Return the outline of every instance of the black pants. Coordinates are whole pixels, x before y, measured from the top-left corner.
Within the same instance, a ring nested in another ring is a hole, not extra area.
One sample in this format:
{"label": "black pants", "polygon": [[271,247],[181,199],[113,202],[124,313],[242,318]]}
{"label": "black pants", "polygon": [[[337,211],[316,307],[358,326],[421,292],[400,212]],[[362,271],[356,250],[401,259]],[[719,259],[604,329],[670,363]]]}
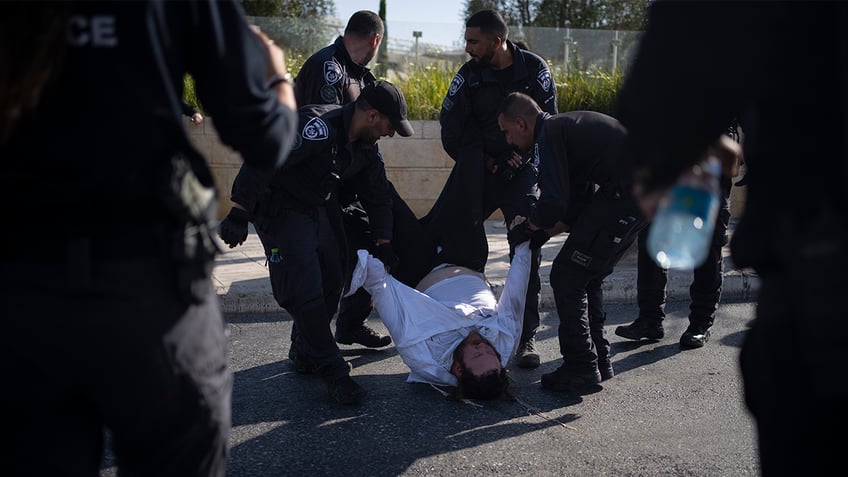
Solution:
{"label": "black pants", "polygon": [[[2,401],[10,436],[2,452],[8,475],[80,476],[97,474],[103,454],[104,429],[109,429],[120,475],[224,476],[231,419],[231,376],[227,366],[227,341],[218,299],[208,275],[197,277],[194,285],[196,304],[188,305],[178,291],[174,264],[155,253],[143,258],[100,255],[98,244],[91,248],[91,259],[83,259],[56,241],[36,255],[22,255],[13,260],[0,259],[0,308],[6,337],[0,358],[0,371],[6,383]],[[129,255],[136,254],[119,239],[109,247]]]}
{"label": "black pants", "polygon": [[[571,228],[569,235],[552,264],[550,280],[560,321],[558,334],[561,353],[565,360],[565,364],[578,373],[590,372],[597,368],[598,358],[604,359],[609,353],[609,343],[606,339],[604,329],[605,317],[601,285],[647,223],[630,197],[622,198],[613,193],[602,193],[598,192]],[[598,344],[604,347],[600,350],[596,349]]]}
{"label": "black pants", "polygon": [[[714,232],[707,257],[704,263],[694,269],[692,282],[690,286],[690,324],[711,327],[720,300],[723,277],[723,262],[722,249],[727,243],[727,232],[730,216],[729,196],[732,185],[729,178],[722,176],[722,200],[716,220]],[[638,245],[638,256],[637,297],[640,319],[661,322],[665,317],[664,311],[667,298],[667,270],[660,267],[653,261],[646,249],[647,237],[650,225],[639,234]]]}
{"label": "black pants", "polygon": [[845,439],[842,435],[844,423],[848,421],[848,385],[844,378],[848,363],[848,352],[844,331],[848,318],[844,296],[848,281],[848,219],[824,216],[815,219],[816,209],[807,209],[802,220],[778,221],[775,236],[764,237],[761,231],[745,229],[759,235],[752,237],[738,237],[742,242],[752,238],[764,250],[774,250],[778,253],[768,263],[762,262],[757,265],[761,280],[756,318],[746,337],[740,357],[746,404],[756,420],[760,461],[763,475],[823,475],[844,461]]}
{"label": "black pants", "polygon": [[[500,209],[508,226],[517,214],[529,218],[531,204],[538,196],[536,171],[530,166],[522,168],[509,182],[505,182],[501,175],[489,173],[485,167],[483,154],[467,154],[455,164],[447,181],[431,210],[421,221],[428,233],[441,248],[439,262],[458,264],[482,272],[488,259],[488,243],[484,223],[496,210]],[[541,250],[533,251],[521,339],[522,343],[535,335],[540,323],[539,306],[541,295],[541,280],[539,272],[541,261]],[[515,253],[511,249],[510,258]]]}
{"label": "black pants", "polygon": [[[273,293],[277,303],[293,316],[296,339],[291,343],[296,351],[312,358],[318,366],[321,374],[329,378],[337,378],[348,374],[348,368],[332,335],[330,322],[337,309],[343,286],[343,273],[344,263],[341,255],[343,238],[338,206],[333,204],[308,210],[282,209],[273,216],[263,219],[256,229],[265,250]],[[280,261],[275,262],[270,259],[272,247],[279,249]]]}

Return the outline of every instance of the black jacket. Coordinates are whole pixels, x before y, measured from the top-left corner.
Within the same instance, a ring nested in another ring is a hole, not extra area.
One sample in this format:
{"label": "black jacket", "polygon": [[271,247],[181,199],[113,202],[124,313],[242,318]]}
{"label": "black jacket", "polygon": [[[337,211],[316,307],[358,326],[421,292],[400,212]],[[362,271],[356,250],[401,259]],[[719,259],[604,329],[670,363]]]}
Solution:
{"label": "black jacket", "polygon": [[243,165],[233,183],[232,200],[249,210],[257,222],[272,216],[281,208],[293,208],[305,210],[327,203],[332,195],[339,197],[357,197],[368,215],[370,227],[375,236],[390,239],[392,235],[391,195],[383,160],[376,145],[360,141],[349,143],[347,132],[354,112],[355,102],[344,106],[332,105],[307,105],[299,109],[300,131],[294,148],[284,166],[272,176],[248,165]]}
{"label": "black jacket", "polygon": [[533,223],[548,229],[558,221],[571,225],[591,199],[597,185],[599,191],[630,193],[630,174],[626,166],[631,162],[627,155],[626,130],[615,118],[602,113],[591,111],[572,111],[551,116],[543,112],[537,117],[533,160],[538,167],[540,196],[537,205],[537,216]]}
{"label": "black jacket", "polygon": [[557,114],[556,86],[547,64],[542,58],[531,52],[520,49],[511,42],[507,41],[508,48],[513,52],[513,80],[507,89],[500,83],[492,70],[481,66],[474,60],[467,61],[456,74],[443,101],[440,113],[441,136],[444,149],[455,160],[459,160],[462,150],[466,148],[483,150],[487,155],[496,158],[513,149],[507,143],[497,123],[497,111],[502,100],[511,92],[522,92],[533,98],[543,110],[551,114]]}
{"label": "black jacket", "polygon": [[298,105],[303,106],[309,104],[334,104],[343,105],[354,101],[359,95],[361,88],[368,84],[375,83],[376,79],[367,67],[355,63],[345,48],[341,36],[332,44],[320,50],[306,60],[295,79],[295,94]]}

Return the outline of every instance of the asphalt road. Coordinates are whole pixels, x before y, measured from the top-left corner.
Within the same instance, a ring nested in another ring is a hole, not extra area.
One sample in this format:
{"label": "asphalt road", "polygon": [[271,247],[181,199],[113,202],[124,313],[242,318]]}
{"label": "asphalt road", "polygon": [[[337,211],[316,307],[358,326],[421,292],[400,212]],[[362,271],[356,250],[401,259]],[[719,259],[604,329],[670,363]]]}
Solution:
{"label": "asphalt road", "polygon": [[[407,369],[393,347],[377,351],[342,345],[343,353],[354,366],[353,376],[370,392],[365,403],[357,408],[332,404],[320,379],[295,374],[286,359],[292,318],[287,315],[229,315],[232,368],[234,375],[232,447],[228,476],[415,476],[419,475],[576,476],[742,476],[759,474],[753,421],[744,407],[737,355],[756,306],[752,303],[721,304],[710,342],[703,349],[682,351],[677,342],[687,324],[688,302],[673,302],[667,307],[666,338],[655,342],[631,342],[612,334],[616,325],[629,323],[638,313],[635,305],[608,304],[607,330],[613,343],[613,365],[618,375],[596,392],[579,397],[543,390],[539,384],[540,375],[556,368],[560,362],[556,333],[558,319],[555,310],[545,310],[538,342],[543,364],[537,370],[510,369],[517,402],[450,403],[431,386],[405,383]],[[101,476],[115,475],[108,458]],[[378,318],[371,318],[371,325],[386,332]]]}

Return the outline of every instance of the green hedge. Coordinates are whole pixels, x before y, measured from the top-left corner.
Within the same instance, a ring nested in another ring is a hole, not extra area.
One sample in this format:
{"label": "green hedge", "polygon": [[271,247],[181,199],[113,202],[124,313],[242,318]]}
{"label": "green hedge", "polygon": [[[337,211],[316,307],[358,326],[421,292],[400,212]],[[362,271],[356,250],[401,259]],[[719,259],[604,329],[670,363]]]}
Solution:
{"label": "green hedge", "polygon": [[[622,83],[623,75],[619,73],[609,73],[601,71],[573,71],[565,72],[554,68],[553,75],[557,88],[558,110],[562,112],[576,110],[592,110],[612,114],[616,94]],[[455,72],[460,68],[458,63],[454,68],[431,66],[416,66],[401,76],[392,80],[403,92],[408,105],[408,117],[414,120],[437,120],[442,101]],[[187,102],[204,111],[196,96],[193,79],[186,74],[184,85],[184,98]],[[300,69],[305,58],[295,56],[288,59],[289,68],[293,75]]]}

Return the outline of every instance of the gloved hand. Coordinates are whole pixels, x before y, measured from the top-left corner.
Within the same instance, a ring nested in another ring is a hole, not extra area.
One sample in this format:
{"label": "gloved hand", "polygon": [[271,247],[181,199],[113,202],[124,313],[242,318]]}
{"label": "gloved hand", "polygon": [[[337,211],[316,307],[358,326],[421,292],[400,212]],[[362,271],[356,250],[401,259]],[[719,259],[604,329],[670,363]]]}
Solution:
{"label": "gloved hand", "polygon": [[376,245],[373,256],[381,261],[389,272],[397,266],[399,262],[399,258],[393,250],[391,243],[384,243]]}
{"label": "gloved hand", "polygon": [[533,250],[541,248],[550,238],[544,229],[538,229],[533,231],[530,237],[530,241],[529,248]]}
{"label": "gloved hand", "polygon": [[247,211],[236,207],[233,207],[225,219],[220,223],[219,230],[219,234],[222,240],[231,248],[233,248],[244,243],[248,235],[248,227],[249,215]]}
{"label": "gloved hand", "polygon": [[518,245],[531,239],[533,233],[530,229],[527,221],[525,221],[512,227],[507,234],[507,239],[510,247],[514,249]]}

